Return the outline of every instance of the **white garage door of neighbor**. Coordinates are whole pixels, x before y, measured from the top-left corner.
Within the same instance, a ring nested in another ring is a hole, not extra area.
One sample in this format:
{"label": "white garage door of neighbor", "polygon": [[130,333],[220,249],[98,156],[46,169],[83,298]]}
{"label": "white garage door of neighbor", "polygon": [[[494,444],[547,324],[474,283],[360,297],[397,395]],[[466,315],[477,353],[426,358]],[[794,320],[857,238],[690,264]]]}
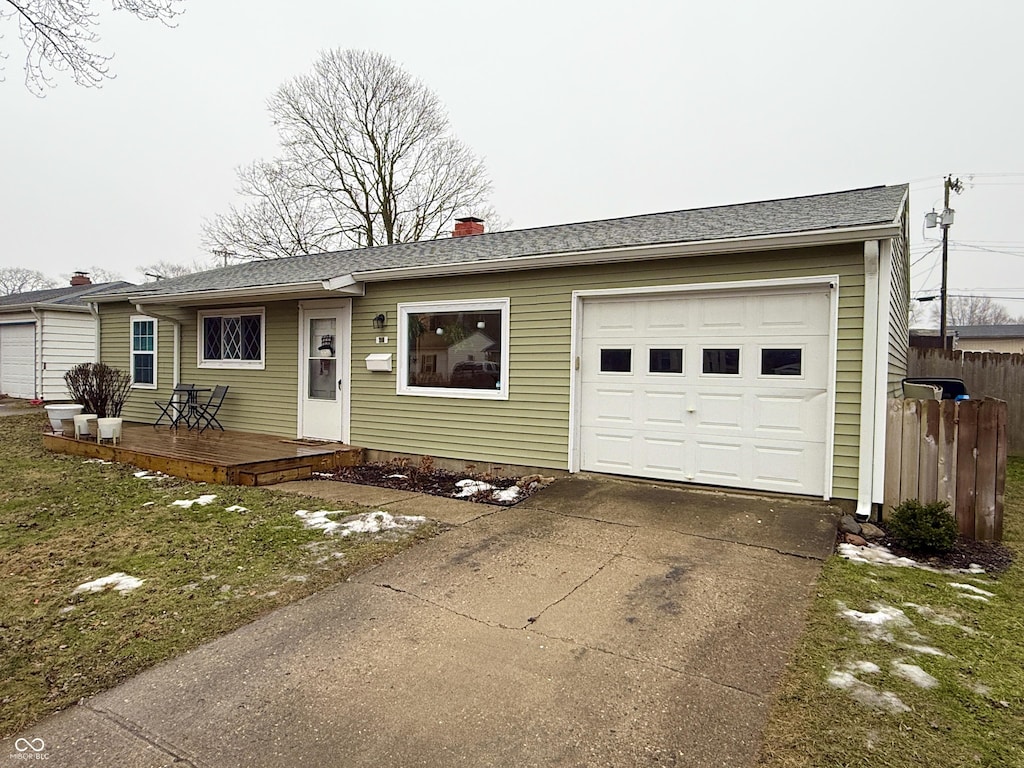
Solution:
{"label": "white garage door of neighbor", "polygon": [[31,398],[35,396],[35,329],[33,324],[0,325],[0,393],[15,397]]}
{"label": "white garage door of neighbor", "polygon": [[829,433],[830,294],[827,288],[801,289],[753,293],[706,293],[583,299],[580,365],[580,427],[581,469],[598,472],[803,494],[824,495],[826,484],[826,440]]}

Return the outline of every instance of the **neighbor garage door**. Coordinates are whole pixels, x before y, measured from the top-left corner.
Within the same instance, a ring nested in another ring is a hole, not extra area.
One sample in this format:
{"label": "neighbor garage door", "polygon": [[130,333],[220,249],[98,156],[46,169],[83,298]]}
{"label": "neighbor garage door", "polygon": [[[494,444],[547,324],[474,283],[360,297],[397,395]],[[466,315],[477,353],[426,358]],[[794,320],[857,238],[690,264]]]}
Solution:
{"label": "neighbor garage door", "polygon": [[584,299],[580,362],[580,426],[581,468],[590,471],[823,496],[826,486],[826,442],[829,432],[830,290],[823,286],[755,293],[719,292]]}
{"label": "neighbor garage door", "polygon": [[30,398],[35,397],[35,336],[33,324],[14,324],[10,325],[0,325],[0,392],[9,396]]}

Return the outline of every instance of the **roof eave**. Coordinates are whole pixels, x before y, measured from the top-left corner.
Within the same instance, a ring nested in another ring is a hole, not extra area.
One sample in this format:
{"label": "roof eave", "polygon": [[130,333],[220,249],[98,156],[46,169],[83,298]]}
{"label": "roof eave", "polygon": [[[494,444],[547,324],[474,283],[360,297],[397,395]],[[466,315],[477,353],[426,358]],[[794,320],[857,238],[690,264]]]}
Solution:
{"label": "roof eave", "polygon": [[461,274],[503,272],[529,269],[639,261],[643,260],[725,254],[739,252],[777,250],[832,245],[896,237],[901,233],[901,226],[895,222],[889,223],[792,233],[700,241],[690,241],[540,255],[433,265],[423,265],[352,272],[351,278],[357,281],[368,282],[446,276]]}
{"label": "roof eave", "polygon": [[329,280],[318,280],[299,283],[195,291],[165,294],[157,293],[111,295],[96,297],[92,302],[101,303],[126,302],[145,305],[196,305],[218,303],[229,301],[276,300],[282,298],[325,298],[343,296],[363,295],[363,285],[351,281],[337,287],[328,287]]}
{"label": "roof eave", "polygon": [[49,303],[25,303],[27,304],[9,305],[0,307],[0,313],[4,313],[23,312],[35,310],[58,311],[85,313],[90,311],[88,306],[80,305],[65,305]]}

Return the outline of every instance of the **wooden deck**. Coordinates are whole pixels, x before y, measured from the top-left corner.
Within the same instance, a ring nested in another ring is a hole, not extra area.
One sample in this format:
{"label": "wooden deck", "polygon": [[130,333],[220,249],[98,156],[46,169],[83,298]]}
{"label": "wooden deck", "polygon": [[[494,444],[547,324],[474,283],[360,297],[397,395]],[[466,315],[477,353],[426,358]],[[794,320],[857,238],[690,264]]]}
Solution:
{"label": "wooden deck", "polygon": [[130,423],[124,423],[121,441],[116,445],[108,443],[98,444],[93,437],[76,440],[72,435],[44,434],[44,448],[55,452],[124,463],[192,480],[211,483],[256,486],[310,477],[313,472],[328,472],[343,466],[359,464],[362,460],[363,449],[340,443],[289,440],[278,436],[232,431],[207,430],[201,434],[195,431]]}

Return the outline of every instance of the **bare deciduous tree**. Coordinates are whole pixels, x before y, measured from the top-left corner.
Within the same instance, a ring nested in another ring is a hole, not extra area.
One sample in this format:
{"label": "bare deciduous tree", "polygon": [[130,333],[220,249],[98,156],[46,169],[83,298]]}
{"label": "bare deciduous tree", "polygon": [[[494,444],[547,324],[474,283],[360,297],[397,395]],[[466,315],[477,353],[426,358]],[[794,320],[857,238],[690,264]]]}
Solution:
{"label": "bare deciduous tree", "polygon": [[8,295],[57,287],[57,283],[39,271],[18,267],[1,267],[0,272],[0,295]]}
{"label": "bare deciduous tree", "polygon": [[[18,35],[26,49],[25,68],[25,82],[27,89],[41,97],[49,87],[54,87],[53,72],[67,71],[76,84],[88,87],[99,87],[105,79],[110,79],[109,65],[112,56],[99,53],[95,48],[100,39],[95,30],[100,22],[95,0],[0,0],[0,22],[11,21],[17,25]],[[159,20],[168,25],[181,12],[184,0],[112,0],[113,11],[123,10],[143,20]]]}
{"label": "bare deciduous tree", "polygon": [[189,263],[180,263],[161,260],[152,264],[138,267],[137,271],[150,280],[168,279],[205,271],[216,268],[219,264],[203,262],[199,260],[195,260]]}
{"label": "bare deciduous tree", "polygon": [[[987,296],[953,296],[948,298],[947,307],[947,324],[952,327],[978,325],[1000,325],[1018,323],[1019,319],[1015,318],[1003,307]],[[939,307],[937,303],[934,309],[935,322],[938,322]]]}
{"label": "bare deciduous tree", "polygon": [[242,192],[251,201],[205,224],[205,244],[259,258],[315,252],[349,245],[371,246],[435,238],[450,231],[458,214],[492,217],[486,201],[491,188],[482,161],[453,135],[447,115],[436,94],[387,57],[373,51],[333,50],[322,53],[310,74],[300,76],[280,87],[267,105],[279,133],[283,154],[275,163],[256,163],[239,170]]}

